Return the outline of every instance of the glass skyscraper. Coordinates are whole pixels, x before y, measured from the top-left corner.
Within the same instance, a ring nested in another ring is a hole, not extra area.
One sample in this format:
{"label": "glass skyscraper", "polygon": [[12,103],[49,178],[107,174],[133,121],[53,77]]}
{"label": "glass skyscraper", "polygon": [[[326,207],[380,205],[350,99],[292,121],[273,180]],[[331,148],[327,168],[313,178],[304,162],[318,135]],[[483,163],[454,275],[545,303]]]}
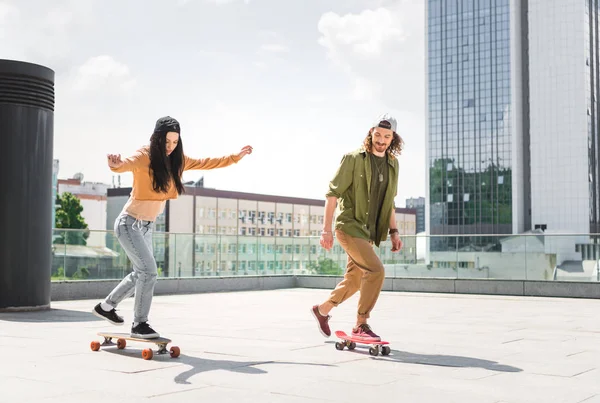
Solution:
{"label": "glass skyscraper", "polygon": [[[541,230],[546,233],[583,234],[561,240],[556,262],[581,259],[581,251],[598,240],[586,234],[600,232],[600,109],[597,104],[600,93],[600,28],[598,18],[598,0],[427,0],[427,151],[427,196],[426,224],[430,234],[517,234],[530,230]],[[448,245],[434,239],[430,246],[432,251],[459,246],[466,250],[477,242],[486,249],[494,242],[473,236],[474,241],[464,238],[444,238]]]}
{"label": "glass skyscraper", "polygon": [[513,231],[513,144],[515,140],[511,74],[510,0],[428,0],[427,26],[428,60],[428,100],[429,224],[430,234],[507,234]]}

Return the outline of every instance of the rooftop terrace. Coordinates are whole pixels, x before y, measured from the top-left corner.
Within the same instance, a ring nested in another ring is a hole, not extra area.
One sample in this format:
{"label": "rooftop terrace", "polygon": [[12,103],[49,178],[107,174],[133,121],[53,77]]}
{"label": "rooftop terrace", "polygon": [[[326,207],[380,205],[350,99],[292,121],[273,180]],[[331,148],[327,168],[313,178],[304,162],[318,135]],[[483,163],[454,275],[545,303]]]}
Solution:
{"label": "rooftop terrace", "polygon": [[[288,289],[156,296],[149,323],[181,349],[181,357],[173,359],[166,354],[147,361],[141,358],[141,350],[150,345],[130,342],[124,351],[113,347],[91,352],[90,341],[101,339],[95,334],[100,330],[127,331],[129,326],[115,327],[101,321],[89,313],[96,300],[53,301],[51,311],[0,313],[0,345],[4,354],[0,371],[0,402],[102,402],[176,402],[184,401],[251,402],[375,401],[380,402],[587,402],[600,402],[600,300],[507,296],[383,292],[371,320],[374,330],[391,342],[392,353],[387,357],[372,357],[365,348],[337,351],[334,346],[335,338],[325,339],[318,332],[308,307],[326,298],[328,289]],[[332,328],[348,331],[353,324],[357,295],[332,312]],[[132,299],[128,299],[119,308],[128,323],[132,318]]]}

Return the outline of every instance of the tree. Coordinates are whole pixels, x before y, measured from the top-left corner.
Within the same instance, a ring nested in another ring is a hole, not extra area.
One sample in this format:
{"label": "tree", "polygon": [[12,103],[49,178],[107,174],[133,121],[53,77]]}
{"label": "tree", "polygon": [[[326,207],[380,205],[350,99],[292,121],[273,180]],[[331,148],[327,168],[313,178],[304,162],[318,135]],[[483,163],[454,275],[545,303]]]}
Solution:
{"label": "tree", "polygon": [[[56,210],[55,228],[76,229],[82,229],[86,230],[88,226],[81,214],[83,210],[80,200],[74,195],[68,192],[64,192],[58,199],[57,201],[60,207]],[[54,243],[59,244],[86,245],[86,240],[89,236],[89,231],[66,231],[58,235],[58,236]]]}
{"label": "tree", "polygon": [[308,268],[312,270],[317,274],[332,275],[340,275],[342,272],[342,268],[336,263],[332,259],[328,258],[319,257],[318,262],[310,262]]}

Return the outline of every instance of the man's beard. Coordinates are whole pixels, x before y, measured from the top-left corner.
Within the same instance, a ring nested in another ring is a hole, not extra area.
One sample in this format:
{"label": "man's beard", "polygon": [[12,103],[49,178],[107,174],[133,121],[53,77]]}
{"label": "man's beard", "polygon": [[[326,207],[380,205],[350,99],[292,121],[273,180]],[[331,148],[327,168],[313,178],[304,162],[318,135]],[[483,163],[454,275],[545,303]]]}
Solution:
{"label": "man's beard", "polygon": [[373,143],[373,147],[379,152],[387,151],[388,145],[384,144]]}

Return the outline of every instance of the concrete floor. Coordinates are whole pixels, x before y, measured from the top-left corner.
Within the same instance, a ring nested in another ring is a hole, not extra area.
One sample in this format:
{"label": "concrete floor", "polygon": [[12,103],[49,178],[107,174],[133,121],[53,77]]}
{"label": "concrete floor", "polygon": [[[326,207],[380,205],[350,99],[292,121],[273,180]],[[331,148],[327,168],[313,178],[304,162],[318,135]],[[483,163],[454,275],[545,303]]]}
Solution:
{"label": "concrete floor", "polygon": [[[374,401],[379,402],[600,402],[600,300],[383,292],[370,322],[374,331],[391,343],[392,353],[387,357],[372,357],[361,345],[354,351],[337,351],[334,346],[335,337],[326,339],[321,336],[309,311],[310,306],[326,298],[328,290],[295,289],[167,296],[155,296],[149,324],[181,349],[181,357],[174,359],[162,354],[149,361],[141,359],[141,349],[155,345],[130,342],[124,351],[113,347],[91,352],[90,341],[101,340],[95,333],[104,330],[129,332],[133,304],[131,299],[124,302],[118,311],[125,316],[127,326],[115,327],[91,315],[95,300],[53,302],[50,312],[0,313],[0,345],[3,355],[0,371],[0,402],[89,402],[116,403],[195,401],[244,402]],[[353,323],[358,295],[332,312],[331,329],[350,330]]]}

